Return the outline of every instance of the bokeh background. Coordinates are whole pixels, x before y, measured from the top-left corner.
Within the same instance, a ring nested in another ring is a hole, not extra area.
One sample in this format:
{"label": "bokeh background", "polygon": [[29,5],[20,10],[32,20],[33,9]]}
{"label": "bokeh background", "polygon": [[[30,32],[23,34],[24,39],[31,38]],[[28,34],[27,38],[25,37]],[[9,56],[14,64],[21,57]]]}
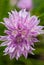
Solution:
{"label": "bokeh background", "polygon": [[[10,60],[8,55],[4,56],[3,55],[3,51],[5,47],[0,47],[0,65],[44,65],[44,35],[39,35],[38,38],[40,41],[39,43],[35,43],[35,46],[36,50],[34,51],[35,55],[34,56],[32,55],[28,55],[28,58],[26,60],[23,56],[21,57],[20,57],[18,61],[14,58],[13,60]],[[36,15],[39,16],[40,20],[41,20],[40,25],[44,25],[44,0],[33,0],[34,6],[32,11],[31,12],[32,15]],[[17,5],[13,6],[15,7],[11,6],[10,7],[9,0],[0,0],[0,22],[4,20],[3,19],[4,17],[8,17],[8,12],[15,9],[18,11],[20,10],[15,6]],[[0,35],[6,35],[3,33],[6,28],[1,24],[0,27]],[[1,45],[1,40],[0,43]]]}

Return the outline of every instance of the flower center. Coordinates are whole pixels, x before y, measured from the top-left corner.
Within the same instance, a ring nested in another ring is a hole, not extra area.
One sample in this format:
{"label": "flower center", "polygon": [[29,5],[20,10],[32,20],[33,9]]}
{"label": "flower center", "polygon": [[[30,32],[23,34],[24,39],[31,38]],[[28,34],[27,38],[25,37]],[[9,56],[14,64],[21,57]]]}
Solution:
{"label": "flower center", "polygon": [[16,37],[16,41],[15,39],[16,43],[20,43],[24,41],[23,40],[21,36],[22,35],[17,35]]}

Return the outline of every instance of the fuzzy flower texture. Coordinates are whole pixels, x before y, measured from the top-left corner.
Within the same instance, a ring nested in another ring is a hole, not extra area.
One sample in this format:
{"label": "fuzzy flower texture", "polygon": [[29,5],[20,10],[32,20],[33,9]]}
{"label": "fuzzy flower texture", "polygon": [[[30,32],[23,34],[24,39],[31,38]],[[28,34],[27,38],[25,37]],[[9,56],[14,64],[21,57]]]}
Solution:
{"label": "fuzzy flower texture", "polygon": [[32,0],[19,0],[17,5],[20,9],[24,9],[27,8],[25,9],[30,10],[34,7],[33,6]]}
{"label": "fuzzy flower texture", "polygon": [[35,54],[31,51],[36,50],[32,47],[34,47],[34,42],[38,42],[37,38],[36,37],[40,34],[44,34],[44,32],[43,28],[44,26],[39,26],[38,24],[40,23],[40,20],[38,20],[38,17],[34,16],[36,15],[30,16],[30,12],[29,14],[25,9],[23,10],[22,10],[18,12],[15,10],[16,11],[12,11],[10,12],[12,13],[8,12],[9,16],[9,18],[4,18],[4,24],[2,21],[1,23],[5,25],[6,28],[7,26],[7,30],[3,31],[7,34],[4,36],[0,36],[0,41],[5,41],[1,44],[0,45],[1,46],[6,46],[5,50],[2,52],[6,53],[4,55],[10,54],[8,55],[10,55],[10,59],[13,59],[14,57],[18,60],[19,57],[23,55],[26,59],[28,55],[28,53],[33,54]]}

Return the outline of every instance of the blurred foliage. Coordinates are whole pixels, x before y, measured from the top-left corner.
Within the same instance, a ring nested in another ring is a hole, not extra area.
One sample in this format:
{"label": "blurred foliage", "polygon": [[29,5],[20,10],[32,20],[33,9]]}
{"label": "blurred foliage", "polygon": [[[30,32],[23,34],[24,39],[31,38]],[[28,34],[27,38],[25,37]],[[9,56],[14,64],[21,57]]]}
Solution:
{"label": "blurred foliage", "polygon": [[[7,56],[3,56],[3,51],[5,47],[1,47],[0,50],[0,65],[44,65],[44,35],[40,35],[39,37],[38,35],[38,39],[41,41],[39,43],[35,43],[35,46],[36,50],[34,51],[35,55],[34,56],[32,55],[28,55],[28,58],[26,60],[24,57],[20,57],[18,61],[14,59],[12,60],[10,60],[8,54]],[[44,25],[44,0],[33,0],[34,6],[32,12],[31,10],[32,15],[34,15],[39,16],[40,20],[41,20],[40,25]],[[13,7],[9,5],[9,0],[0,0],[0,21],[4,21],[3,20],[4,17],[8,17],[8,12],[15,9],[18,10],[20,10],[15,6]],[[2,25],[0,25],[0,35],[6,35],[3,33],[6,28]],[[1,43],[1,42],[0,41],[0,43]]]}

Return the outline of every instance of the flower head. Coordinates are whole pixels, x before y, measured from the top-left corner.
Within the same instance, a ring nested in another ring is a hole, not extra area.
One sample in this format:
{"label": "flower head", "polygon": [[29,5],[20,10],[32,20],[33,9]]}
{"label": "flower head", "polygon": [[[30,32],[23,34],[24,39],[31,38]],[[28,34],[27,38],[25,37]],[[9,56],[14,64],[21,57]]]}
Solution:
{"label": "flower head", "polygon": [[22,9],[27,9],[28,10],[32,9],[33,3],[32,5],[32,0],[19,0],[18,5],[17,6]]}
{"label": "flower head", "polygon": [[42,29],[43,29],[43,26],[39,26],[38,24],[40,23],[40,19],[39,21],[37,16],[36,18],[35,14],[34,16],[30,16],[30,13],[26,12],[25,8],[24,10],[18,11],[20,12],[14,11],[10,12],[12,13],[8,12],[9,14],[9,18],[4,18],[4,23],[3,23],[7,28],[7,30],[3,31],[8,35],[2,36],[0,36],[0,40],[4,41],[0,46],[7,46],[4,51],[6,56],[6,54],[9,54],[10,55],[10,59],[13,59],[15,57],[18,61],[18,58],[22,55],[24,55],[26,59],[28,55],[28,53],[34,54],[33,53],[32,51],[36,49],[33,48],[34,44],[34,42],[38,42],[37,38],[36,38],[39,34],[43,34],[44,32]]}

